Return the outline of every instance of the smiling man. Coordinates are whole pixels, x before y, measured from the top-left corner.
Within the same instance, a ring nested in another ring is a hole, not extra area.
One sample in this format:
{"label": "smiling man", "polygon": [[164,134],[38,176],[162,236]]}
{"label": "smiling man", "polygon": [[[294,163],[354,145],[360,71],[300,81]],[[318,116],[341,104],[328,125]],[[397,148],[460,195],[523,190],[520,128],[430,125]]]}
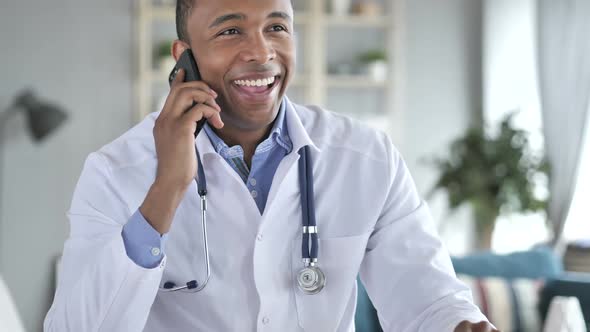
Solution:
{"label": "smiling man", "polygon": [[[356,276],[360,274],[385,331],[493,331],[492,327],[472,302],[468,288],[456,279],[448,256],[435,231],[427,205],[420,198],[403,160],[386,135],[370,129],[346,117],[314,107],[305,107],[291,103],[285,94],[295,68],[293,10],[289,0],[180,0],[177,5],[177,37],[172,52],[177,61],[189,48],[193,53],[203,81],[184,82],[185,71],[177,73],[164,107],[113,142],[88,156],[74,194],[69,213],[71,233],[64,247],[60,279],[54,302],[45,320],[44,331],[353,331],[357,294]],[[207,118],[204,128],[195,138],[196,122]]]}

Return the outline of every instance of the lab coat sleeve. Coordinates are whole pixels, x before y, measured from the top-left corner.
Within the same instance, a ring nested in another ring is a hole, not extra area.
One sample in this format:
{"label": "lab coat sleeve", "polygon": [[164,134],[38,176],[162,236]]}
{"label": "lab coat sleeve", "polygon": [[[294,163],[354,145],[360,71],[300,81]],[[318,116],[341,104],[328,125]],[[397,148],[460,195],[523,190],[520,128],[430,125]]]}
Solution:
{"label": "lab coat sleeve", "polygon": [[44,322],[44,331],[51,332],[106,331],[110,332],[123,331],[127,332],[142,331],[157,293],[166,258],[155,268],[147,269],[137,265],[127,256],[121,233],[123,225],[127,222],[131,214],[121,195],[121,191],[111,179],[109,165],[105,157],[98,153],[93,153],[87,159],[75,190],[71,206],[68,215],[70,223],[70,235],[64,246],[58,285],[54,300]]}
{"label": "lab coat sleeve", "polygon": [[410,174],[403,160],[388,139],[384,139],[389,155],[391,175],[388,183],[389,189],[382,211],[368,242],[364,259],[361,265],[360,276],[370,298],[377,310],[380,322],[384,331],[409,332],[419,331],[430,332],[441,332],[454,331],[455,327],[463,320],[474,322],[485,321],[485,317],[473,303],[470,289],[456,278],[448,253],[438,237],[427,204],[420,199]]}

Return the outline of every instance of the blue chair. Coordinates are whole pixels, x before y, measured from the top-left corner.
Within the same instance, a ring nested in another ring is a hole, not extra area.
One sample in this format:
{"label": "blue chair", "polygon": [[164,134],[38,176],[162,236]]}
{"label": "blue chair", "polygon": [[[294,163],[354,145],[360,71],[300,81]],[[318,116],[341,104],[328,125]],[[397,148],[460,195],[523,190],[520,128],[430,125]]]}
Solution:
{"label": "blue chair", "polygon": [[[537,279],[545,279],[545,284],[541,294],[539,309],[544,321],[550,302],[554,296],[574,296],[578,298],[586,321],[590,323],[590,274],[564,272],[562,260],[548,247],[539,247],[531,250],[503,255],[486,252],[475,253],[464,257],[453,257],[452,261],[457,274],[463,274],[475,277],[502,277],[508,279],[520,278]],[[379,324],[377,313],[370,300],[362,283],[358,279],[358,299],[355,320],[356,330],[360,332],[381,332],[382,330]]]}

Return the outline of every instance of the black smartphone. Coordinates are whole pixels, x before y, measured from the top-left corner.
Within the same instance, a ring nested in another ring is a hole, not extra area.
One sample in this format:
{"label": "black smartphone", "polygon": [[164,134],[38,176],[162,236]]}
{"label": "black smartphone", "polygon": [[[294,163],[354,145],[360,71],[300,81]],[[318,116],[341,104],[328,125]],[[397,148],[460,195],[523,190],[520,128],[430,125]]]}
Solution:
{"label": "black smartphone", "polygon": [[[191,50],[187,48],[187,50],[183,52],[175,66],[172,70],[168,78],[170,87],[173,81],[177,74],[180,68],[185,70],[185,75],[184,82],[193,81],[197,81],[201,80],[201,76],[199,71],[193,54]],[[201,130],[207,119],[203,118],[203,119],[197,122],[197,128],[195,132],[195,138]],[[191,107],[195,106],[196,102],[195,101]]]}

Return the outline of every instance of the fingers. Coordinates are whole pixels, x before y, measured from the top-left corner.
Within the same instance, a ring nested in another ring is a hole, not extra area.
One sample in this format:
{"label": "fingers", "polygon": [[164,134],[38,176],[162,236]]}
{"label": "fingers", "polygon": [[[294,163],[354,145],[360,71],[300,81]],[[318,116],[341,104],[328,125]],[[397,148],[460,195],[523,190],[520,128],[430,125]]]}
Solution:
{"label": "fingers", "polygon": [[205,104],[197,104],[188,111],[183,117],[183,121],[189,121],[195,124],[204,117],[210,124],[216,128],[220,129],[225,125],[221,119],[220,114],[220,110],[217,109]]}
{"label": "fingers", "polygon": [[191,87],[182,87],[177,93],[177,95],[169,113],[171,115],[175,117],[179,117],[180,116],[191,108],[195,103],[200,104],[205,104],[220,111],[221,110],[215,99],[215,97],[211,94],[202,90]]}
{"label": "fingers", "polygon": [[215,100],[218,96],[216,92],[211,89],[204,81],[196,81],[184,82],[185,73],[184,69],[180,69],[172,82],[170,92],[166,100],[164,107],[162,111],[162,115],[167,116],[179,117],[196,103],[203,103],[220,110],[220,109]]}
{"label": "fingers", "polygon": [[185,74],[185,73],[184,69],[179,69],[177,73],[172,82],[171,87],[174,87],[179,84],[183,82],[184,82]]}
{"label": "fingers", "polygon": [[194,89],[196,90],[200,90],[216,98],[218,97],[217,93],[213,90],[203,81],[195,81],[183,82],[185,74],[183,69],[181,69],[174,79],[171,86],[170,96],[176,96],[184,90],[188,88]]}
{"label": "fingers", "polygon": [[219,96],[203,81],[198,81],[184,82],[185,71],[181,68],[174,78],[171,85],[171,89],[159,118],[161,123],[167,123],[173,126],[174,123],[186,130],[190,130],[194,131],[196,128],[196,122],[204,118],[213,126],[218,129],[223,128],[224,124],[219,114],[221,110],[215,99]]}

